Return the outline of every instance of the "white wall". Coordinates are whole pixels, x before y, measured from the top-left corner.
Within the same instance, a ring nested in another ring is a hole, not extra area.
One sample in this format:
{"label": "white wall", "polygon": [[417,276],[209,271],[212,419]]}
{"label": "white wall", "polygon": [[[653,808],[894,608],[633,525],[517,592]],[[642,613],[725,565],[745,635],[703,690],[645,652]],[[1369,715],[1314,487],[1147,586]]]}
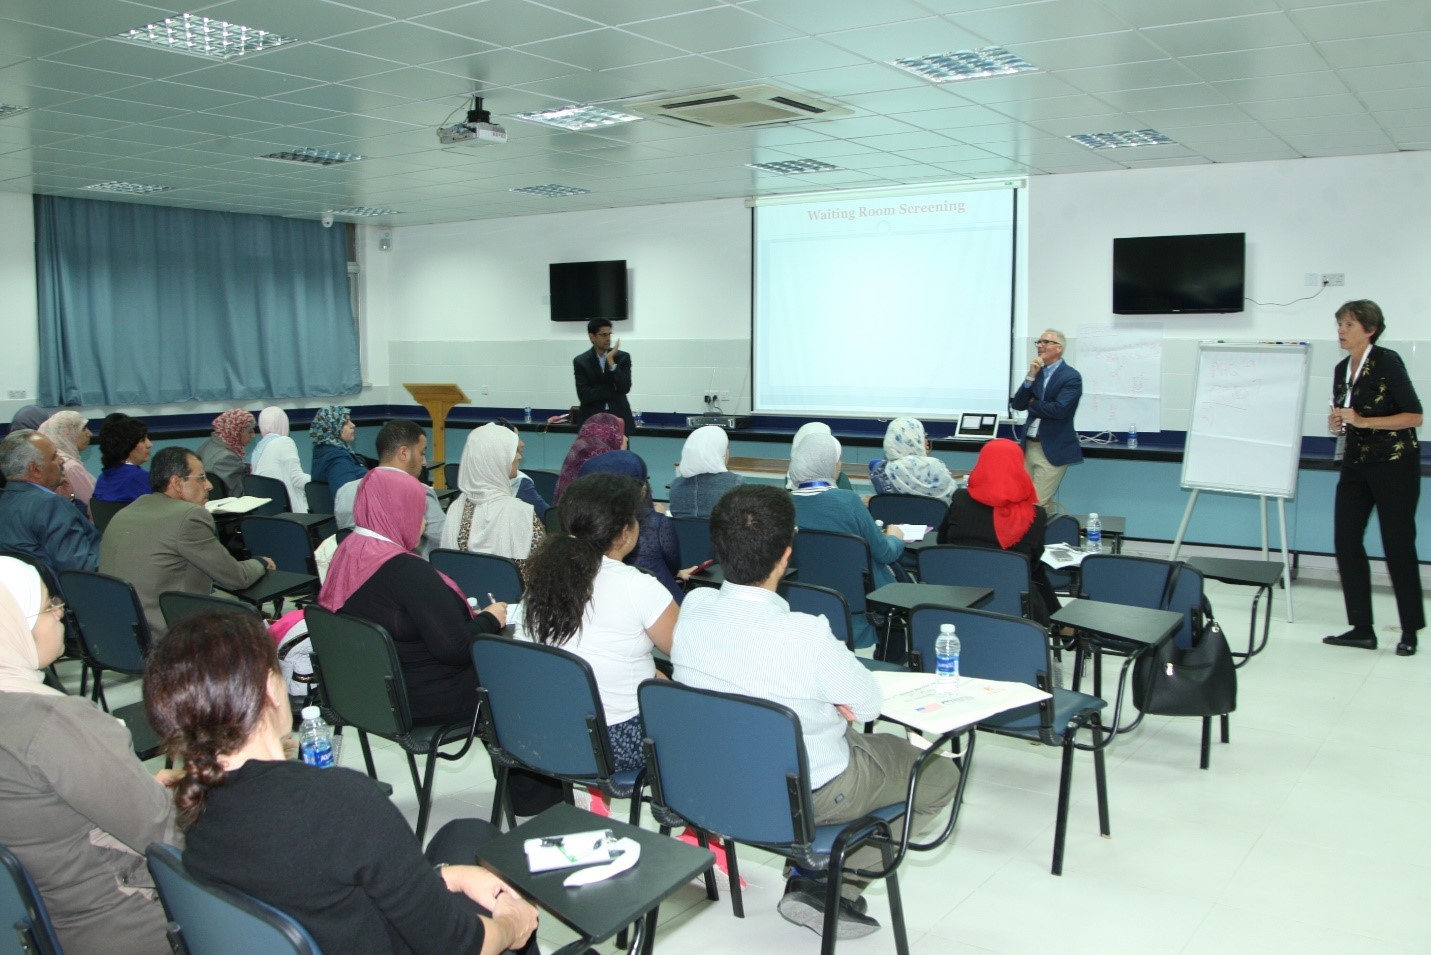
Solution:
{"label": "white wall", "polygon": [[[0,398],[8,409],[2,416],[6,423],[16,409],[34,402],[38,384],[37,363],[38,343],[36,281],[34,261],[33,199],[29,194],[0,192],[0,289],[4,289],[4,303],[2,308],[4,348],[0,348]],[[14,400],[9,395],[21,390],[25,394]]]}

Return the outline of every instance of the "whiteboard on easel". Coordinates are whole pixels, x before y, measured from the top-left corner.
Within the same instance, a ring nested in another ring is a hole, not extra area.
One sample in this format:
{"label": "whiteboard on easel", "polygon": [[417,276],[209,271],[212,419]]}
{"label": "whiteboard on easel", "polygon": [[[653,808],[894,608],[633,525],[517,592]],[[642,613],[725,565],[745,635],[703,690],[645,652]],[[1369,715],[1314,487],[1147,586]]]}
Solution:
{"label": "whiteboard on easel", "polygon": [[1285,498],[1295,495],[1302,443],[1301,428],[1310,353],[1308,345],[1213,342],[1199,342],[1192,420],[1183,460],[1182,487]]}

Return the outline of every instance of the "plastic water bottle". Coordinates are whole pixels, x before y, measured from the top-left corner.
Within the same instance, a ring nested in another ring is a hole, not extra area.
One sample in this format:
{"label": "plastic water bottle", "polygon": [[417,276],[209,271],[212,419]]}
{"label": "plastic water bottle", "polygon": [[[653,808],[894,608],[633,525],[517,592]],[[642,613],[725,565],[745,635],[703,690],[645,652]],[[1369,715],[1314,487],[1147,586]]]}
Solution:
{"label": "plastic water bottle", "polygon": [[634,424],[638,429],[644,426],[642,411],[637,410],[633,412]]}
{"label": "plastic water bottle", "polygon": [[950,699],[957,696],[959,689],[959,667],[960,643],[953,624],[942,624],[935,642],[936,684],[945,698]]}
{"label": "plastic water bottle", "polygon": [[524,423],[530,424],[533,420],[533,411],[531,407],[524,407]]}
{"label": "plastic water bottle", "polygon": [[1131,424],[1128,433],[1127,445],[1128,449],[1133,450],[1138,449],[1138,437],[1135,424]]}
{"label": "plastic water bottle", "polygon": [[322,719],[319,706],[307,706],[301,711],[302,721],[299,731],[299,750],[303,762],[321,768],[328,768],[335,765],[335,754],[333,742],[332,728]]}
{"label": "plastic water bottle", "polygon": [[1090,513],[1087,520],[1086,529],[1086,550],[1091,553],[1102,553],[1102,526],[1098,513]]}

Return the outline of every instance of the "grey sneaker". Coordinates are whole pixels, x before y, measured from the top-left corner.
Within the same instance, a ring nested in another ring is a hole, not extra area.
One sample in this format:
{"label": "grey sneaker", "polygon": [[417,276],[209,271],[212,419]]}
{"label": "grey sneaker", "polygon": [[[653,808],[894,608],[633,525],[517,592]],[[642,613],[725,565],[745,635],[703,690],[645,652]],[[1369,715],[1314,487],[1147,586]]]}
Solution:
{"label": "grey sneaker", "polygon": [[[779,914],[788,921],[809,928],[817,934],[822,933],[825,911],[825,884],[817,880],[797,877],[788,880],[785,895],[776,907]],[[838,939],[847,939],[863,937],[877,931],[880,927],[879,922],[861,911],[863,899],[850,900],[842,898],[839,905],[836,934]]]}

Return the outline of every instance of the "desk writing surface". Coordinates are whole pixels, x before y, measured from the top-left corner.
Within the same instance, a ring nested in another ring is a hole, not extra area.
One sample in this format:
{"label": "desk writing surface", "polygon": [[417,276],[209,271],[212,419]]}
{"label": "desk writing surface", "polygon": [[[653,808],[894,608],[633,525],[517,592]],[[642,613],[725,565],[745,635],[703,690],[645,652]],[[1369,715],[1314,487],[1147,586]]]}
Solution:
{"label": "desk writing surface", "polygon": [[271,570],[247,589],[229,591],[247,603],[262,604],[279,597],[317,589],[319,582],[318,578],[313,575],[281,570]]}
{"label": "desk writing surface", "polygon": [[1084,599],[1074,599],[1052,614],[1051,619],[1055,622],[1097,635],[1130,642],[1151,645],[1156,644],[1170,636],[1183,623],[1183,615],[1173,611],[1150,609]]}
{"label": "desk writing surface", "polygon": [[1049,693],[1024,683],[987,680],[961,676],[958,695],[948,700],[937,686],[935,674],[901,671],[873,671],[883,697],[881,716],[928,733],[942,734],[973,725],[1000,713],[1039,702],[1050,697]]}
{"label": "desk writing surface", "polygon": [[1207,577],[1227,583],[1271,588],[1282,580],[1284,568],[1280,561],[1272,561],[1196,556],[1187,559],[1186,563]]}
{"label": "desk writing surface", "polygon": [[960,609],[967,608],[977,608],[993,594],[992,588],[956,585],[942,585],[919,583],[896,582],[882,586],[866,595],[866,603],[905,610],[924,604],[933,604]]}

